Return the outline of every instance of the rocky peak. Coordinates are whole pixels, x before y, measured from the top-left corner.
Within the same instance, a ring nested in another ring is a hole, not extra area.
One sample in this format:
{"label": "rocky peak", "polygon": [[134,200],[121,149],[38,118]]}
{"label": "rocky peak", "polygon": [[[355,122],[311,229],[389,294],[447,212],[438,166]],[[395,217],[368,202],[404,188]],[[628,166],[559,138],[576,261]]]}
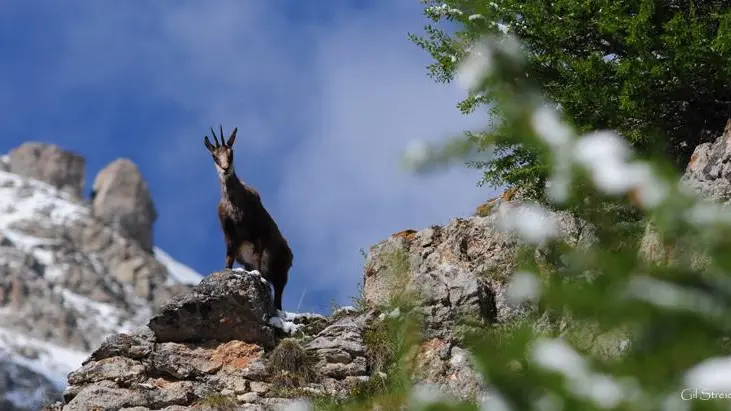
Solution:
{"label": "rocky peak", "polygon": [[45,182],[78,199],[83,197],[85,159],[79,155],[62,149],[56,145],[37,142],[27,142],[9,152],[7,170],[14,174]]}
{"label": "rocky peak", "polygon": [[157,215],[147,184],[135,163],[125,158],[120,158],[110,163],[98,173],[94,181],[92,190],[92,207],[94,215],[127,237],[138,242],[143,249],[151,252],[153,248],[153,225]]}
{"label": "rocky peak", "polygon": [[3,313],[0,323],[0,409],[16,411],[37,410],[40,403],[59,395],[66,385],[66,374],[79,366],[84,358],[109,335],[138,327],[172,297],[188,290],[202,278],[199,274],[186,267],[158,248],[146,249],[113,226],[95,215],[89,204],[81,199],[84,159],[50,145],[27,143],[0,159],[0,309]]}

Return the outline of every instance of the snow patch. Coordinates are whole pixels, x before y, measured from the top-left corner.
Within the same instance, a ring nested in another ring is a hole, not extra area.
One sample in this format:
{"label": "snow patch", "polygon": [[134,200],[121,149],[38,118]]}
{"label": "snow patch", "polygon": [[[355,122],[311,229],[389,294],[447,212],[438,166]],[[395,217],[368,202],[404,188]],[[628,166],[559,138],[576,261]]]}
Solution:
{"label": "snow patch", "polygon": [[269,325],[270,325],[283,331],[288,334],[292,334],[297,331],[298,331],[301,324],[298,325],[291,321],[287,321],[279,317],[274,316],[269,319]]}
{"label": "snow patch", "polygon": [[51,223],[63,225],[76,220],[81,217],[90,215],[89,210],[80,203],[74,200],[66,193],[60,191],[49,184],[33,179],[29,179],[7,172],[0,172],[0,210],[5,211],[0,214],[0,229],[4,229],[14,222],[25,220],[36,220],[39,215],[45,216]]}
{"label": "snow patch", "polygon": [[298,324],[297,320],[303,319],[307,320],[318,319],[327,319],[322,315],[314,313],[296,313],[277,310],[277,315],[270,318],[268,324],[289,334],[291,334],[299,330],[299,329],[303,324],[309,321],[304,321]]}
{"label": "snow patch", "polygon": [[292,321],[296,320],[300,318],[304,318],[309,320],[314,319],[326,319],[326,317],[320,314],[314,313],[297,313],[277,310],[277,316],[283,319],[288,321]]}
{"label": "snow patch", "polygon": [[168,279],[169,282],[174,282],[192,285],[197,285],[202,280],[203,276],[192,269],[176,260],[167,253],[158,247],[153,247],[154,255],[158,262],[165,266],[170,276]]}
{"label": "snow patch", "polygon": [[[22,335],[0,327],[0,357],[12,362],[23,366],[45,377],[54,384],[59,391],[63,390],[66,386],[68,373],[81,367],[81,363],[88,357],[87,353],[81,352]],[[32,357],[20,355],[19,352],[33,352]]]}
{"label": "snow patch", "polygon": [[353,313],[358,311],[355,307],[351,306],[342,306],[344,307],[340,307],[333,311],[333,316],[344,313]]}

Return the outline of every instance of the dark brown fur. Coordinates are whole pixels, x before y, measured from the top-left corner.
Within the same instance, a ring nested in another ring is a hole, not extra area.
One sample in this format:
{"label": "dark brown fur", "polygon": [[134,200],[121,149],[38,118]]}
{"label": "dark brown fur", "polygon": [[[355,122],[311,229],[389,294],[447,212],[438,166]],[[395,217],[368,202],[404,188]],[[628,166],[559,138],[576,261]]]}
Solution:
{"label": "dark brown fur", "polygon": [[225,267],[231,269],[235,260],[248,271],[257,270],[271,283],[274,289],[274,301],[276,309],[282,310],[282,294],[288,280],[288,273],[293,261],[293,253],[274,220],[262,204],[260,196],[255,189],[239,180],[234,169],[232,146],[236,137],[236,127],[226,143],[223,139],[223,134],[221,128],[221,144],[213,133],[215,145],[211,144],[207,136],[204,141],[206,147],[212,155],[219,174],[221,186],[221,199],[218,206],[218,214],[226,246]]}

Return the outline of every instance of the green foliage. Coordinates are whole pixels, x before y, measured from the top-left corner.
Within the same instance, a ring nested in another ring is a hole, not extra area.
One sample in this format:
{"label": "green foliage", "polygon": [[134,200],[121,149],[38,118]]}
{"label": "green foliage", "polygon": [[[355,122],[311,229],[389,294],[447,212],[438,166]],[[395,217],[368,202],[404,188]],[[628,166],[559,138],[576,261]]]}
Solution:
{"label": "green foliage", "polygon": [[[553,316],[547,327],[541,327],[541,320],[535,317],[470,335],[469,345],[494,395],[492,401],[519,410],[542,409],[549,404],[560,404],[564,410],[620,409],[625,410],[659,409],[673,405],[678,409],[726,409],[725,398],[708,400],[708,395],[728,395],[731,367],[726,366],[731,328],[731,261],[727,251],[731,245],[731,211],[703,202],[677,186],[678,175],[659,154],[622,155],[622,138],[608,133],[575,134],[587,131],[578,122],[574,127],[564,122],[541,97],[534,82],[521,80],[520,69],[533,70],[531,58],[521,61],[503,38],[488,38],[482,53],[491,56],[492,69],[474,73],[476,81],[472,91],[494,90],[494,110],[504,121],[502,139],[512,144],[525,144],[547,161],[546,179],[553,182],[543,197],[553,209],[569,211],[591,225],[595,241],[588,247],[572,246],[549,236],[533,249],[548,250],[537,254],[521,250],[517,271],[543,275],[537,298],[540,317]],[[645,222],[652,220],[662,244],[676,253],[672,266],[643,258],[638,246]],[[629,32],[634,42],[648,41],[637,27]],[[697,252],[704,254],[705,264],[701,267],[692,263]],[[719,368],[714,375],[703,370],[715,359]],[[647,128],[638,128],[650,144],[654,144]],[[688,27],[676,30],[695,30],[693,21],[684,21]],[[690,392],[698,392],[699,400],[687,400]],[[567,55],[577,53],[567,45]],[[671,42],[660,34],[661,42]]]}
{"label": "green foliage", "polygon": [[396,359],[396,353],[398,349],[393,330],[389,329],[388,322],[383,321],[379,321],[369,325],[363,334],[363,341],[366,348],[366,353],[369,363],[369,367],[372,373],[387,372]]}
{"label": "green foliage", "polygon": [[484,132],[468,134],[481,150],[492,147],[494,158],[483,161],[470,161],[469,165],[486,170],[482,183],[523,187],[540,200],[551,159],[529,140],[516,141],[510,137],[528,132],[521,124],[505,120],[500,95],[511,91],[516,83],[529,83],[539,89],[552,104],[558,104],[579,132],[604,129],[614,129],[629,140],[640,156],[664,153],[676,169],[684,168],[694,147],[716,136],[723,128],[731,106],[731,84],[727,80],[731,74],[731,4],[722,1],[652,0],[561,0],[548,2],[536,0],[502,0],[486,1],[458,0],[425,0],[425,14],[434,22],[425,28],[424,35],[410,34],[410,38],[435,59],[428,69],[430,75],[438,82],[453,82],[457,68],[480,37],[487,33],[497,34],[503,26],[521,42],[526,60],[520,76],[504,77],[509,80],[475,90],[457,106],[466,114],[482,106],[487,107],[494,123]]}
{"label": "green foliage", "polygon": [[[538,310],[512,323],[493,326],[481,331],[473,329],[463,337],[489,390],[485,409],[532,410],[585,410],[726,409],[731,385],[731,277],[731,210],[701,200],[679,187],[674,162],[650,147],[658,142],[653,134],[657,120],[649,118],[647,102],[637,100],[636,86],[652,98],[654,90],[623,82],[621,86],[590,83],[581,70],[582,51],[594,42],[590,29],[601,28],[602,33],[625,33],[613,42],[637,54],[649,44],[666,51],[669,43],[680,51],[695,50],[711,22],[728,20],[724,14],[707,15],[719,2],[700,2],[692,7],[671,1],[663,3],[634,2],[635,12],[624,3],[601,3],[607,13],[594,13],[595,2],[556,1],[512,6],[546,25],[524,30],[534,43],[557,15],[566,16],[566,28],[555,24],[551,32],[567,57],[562,62],[575,65],[574,74],[555,69],[560,75],[584,78],[586,86],[619,94],[603,95],[604,100],[620,99],[622,105],[616,107],[594,100],[592,118],[604,118],[619,130],[628,125],[614,115],[630,106],[637,114],[636,134],[624,133],[637,149],[615,134],[590,132],[589,113],[577,112],[572,125],[566,111],[560,114],[544,98],[535,80],[535,57],[520,52],[515,42],[503,37],[487,37],[479,47],[490,63],[472,70],[472,92],[491,96],[491,110],[501,119],[499,140],[507,146],[525,146],[542,159],[543,179],[552,184],[537,194],[551,209],[570,212],[591,227],[591,242],[581,245],[567,243],[547,229],[539,240],[527,231],[546,228],[532,223],[530,213],[518,220],[527,245],[518,249],[516,273],[534,280],[521,297],[535,302]],[[339,409],[374,409],[475,410],[480,404],[442,400],[414,403],[412,381],[414,349],[419,344],[418,327],[409,329],[407,322],[394,322],[387,335],[374,340],[396,342],[389,378],[399,382],[365,401],[341,404]],[[640,236],[647,221],[652,221],[662,247],[674,253],[672,265],[640,253]],[[644,76],[664,78],[692,75],[682,60],[673,60],[669,73],[651,71]],[[655,67],[656,63],[616,63],[639,78],[638,67]],[[661,100],[657,117],[673,122],[686,114],[666,113]],[[725,41],[713,40],[714,49],[726,54]],[[627,21],[618,21],[617,11],[629,12]],[[703,265],[693,264],[698,253],[704,256]],[[686,16],[706,16],[702,23]],[[585,19],[585,28],[571,19]],[[586,60],[600,68],[605,63]],[[490,7],[489,1],[474,7]]]}

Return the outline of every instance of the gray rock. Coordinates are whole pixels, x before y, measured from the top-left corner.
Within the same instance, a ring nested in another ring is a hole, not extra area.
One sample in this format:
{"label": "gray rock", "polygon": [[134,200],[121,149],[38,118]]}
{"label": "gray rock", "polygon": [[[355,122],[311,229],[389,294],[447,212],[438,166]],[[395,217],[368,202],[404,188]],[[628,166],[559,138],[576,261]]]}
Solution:
{"label": "gray rock", "polygon": [[[727,208],[731,202],[731,118],[727,123],[723,132],[714,142],[701,144],[696,147],[683,174],[680,179],[680,186],[697,195],[705,201],[722,205]],[[698,244],[684,243],[682,239],[676,242],[673,248],[666,247],[654,226],[654,222],[650,221],[647,226],[640,247],[640,255],[649,261],[659,263],[675,264],[678,260],[690,257],[690,265],[696,269],[702,268],[708,261]]]}
{"label": "gray rock", "polygon": [[152,353],[151,357],[152,367],[159,372],[173,377],[179,379],[185,379],[216,373],[222,366],[221,362],[212,361],[212,350],[200,347],[190,347],[183,344],[167,342],[158,345],[156,350]]}
{"label": "gray rock", "polygon": [[140,362],[124,357],[111,357],[99,361],[87,362],[82,368],[71,373],[68,378],[69,384],[76,385],[83,385],[93,383],[107,379],[111,379],[118,382],[126,384],[143,380],[145,368]]}
{"label": "gray rock", "polygon": [[367,375],[367,368],[366,349],[363,339],[363,334],[367,321],[372,318],[372,312],[357,316],[348,315],[338,319],[324,329],[305,345],[306,349],[314,351],[318,355],[319,361],[316,367],[323,376],[342,379],[348,376],[356,376]]}
{"label": "gray rock", "polygon": [[681,183],[709,200],[728,203],[731,198],[731,119],[726,125],[723,133],[712,143],[703,143],[696,147],[681,179]]}
{"label": "gray rock", "polygon": [[162,382],[157,386],[153,386],[148,389],[141,389],[123,388],[111,381],[105,380],[94,384],[85,386],[69,403],[64,406],[64,411],[87,410],[93,409],[115,411],[123,408],[146,407],[153,409],[159,409],[174,405],[188,405],[195,399],[193,383],[188,381]]}
{"label": "gray rock", "polygon": [[109,336],[100,347],[96,349],[84,363],[91,361],[97,361],[108,358],[119,356],[135,359],[140,359],[145,357],[153,351],[155,338],[151,330],[147,327],[141,327],[130,334],[122,333]]}
{"label": "gray rock", "polygon": [[77,154],[63,150],[56,145],[37,142],[27,142],[9,152],[8,171],[18,175],[31,178],[45,182],[78,199],[82,198],[85,162],[84,158]]}
{"label": "gray rock", "polygon": [[274,313],[269,286],[260,276],[232,270],[225,270],[212,274],[205,278],[190,293],[176,297],[163,307],[159,314],[150,319],[148,326],[154,333],[159,342],[199,342],[211,340],[218,341],[238,340],[260,344],[268,348],[272,347],[274,340],[274,330],[267,324],[268,318]]}
{"label": "gray rock", "polygon": [[158,216],[146,183],[136,165],[130,159],[122,158],[114,161],[108,165],[98,173],[93,183],[92,204],[94,215],[124,235],[138,242],[145,251],[152,251],[153,245],[153,224]]}
{"label": "gray rock", "polygon": [[[400,296],[416,306],[417,310],[424,316],[425,338],[452,339],[458,326],[466,322],[476,327],[483,327],[494,322],[507,322],[525,314],[530,306],[512,304],[506,297],[507,285],[516,267],[516,251],[521,242],[518,236],[501,228],[498,219],[501,211],[522,204],[517,199],[509,202],[496,202],[492,207],[493,212],[483,216],[476,216],[466,219],[458,218],[443,227],[436,226],[420,231],[408,230],[395,234],[388,239],[371,247],[367,256],[364,269],[364,299],[374,306],[381,306]],[[561,236],[575,244],[588,244],[591,240],[591,233],[576,219],[565,213],[552,213],[551,217],[557,226]]]}

